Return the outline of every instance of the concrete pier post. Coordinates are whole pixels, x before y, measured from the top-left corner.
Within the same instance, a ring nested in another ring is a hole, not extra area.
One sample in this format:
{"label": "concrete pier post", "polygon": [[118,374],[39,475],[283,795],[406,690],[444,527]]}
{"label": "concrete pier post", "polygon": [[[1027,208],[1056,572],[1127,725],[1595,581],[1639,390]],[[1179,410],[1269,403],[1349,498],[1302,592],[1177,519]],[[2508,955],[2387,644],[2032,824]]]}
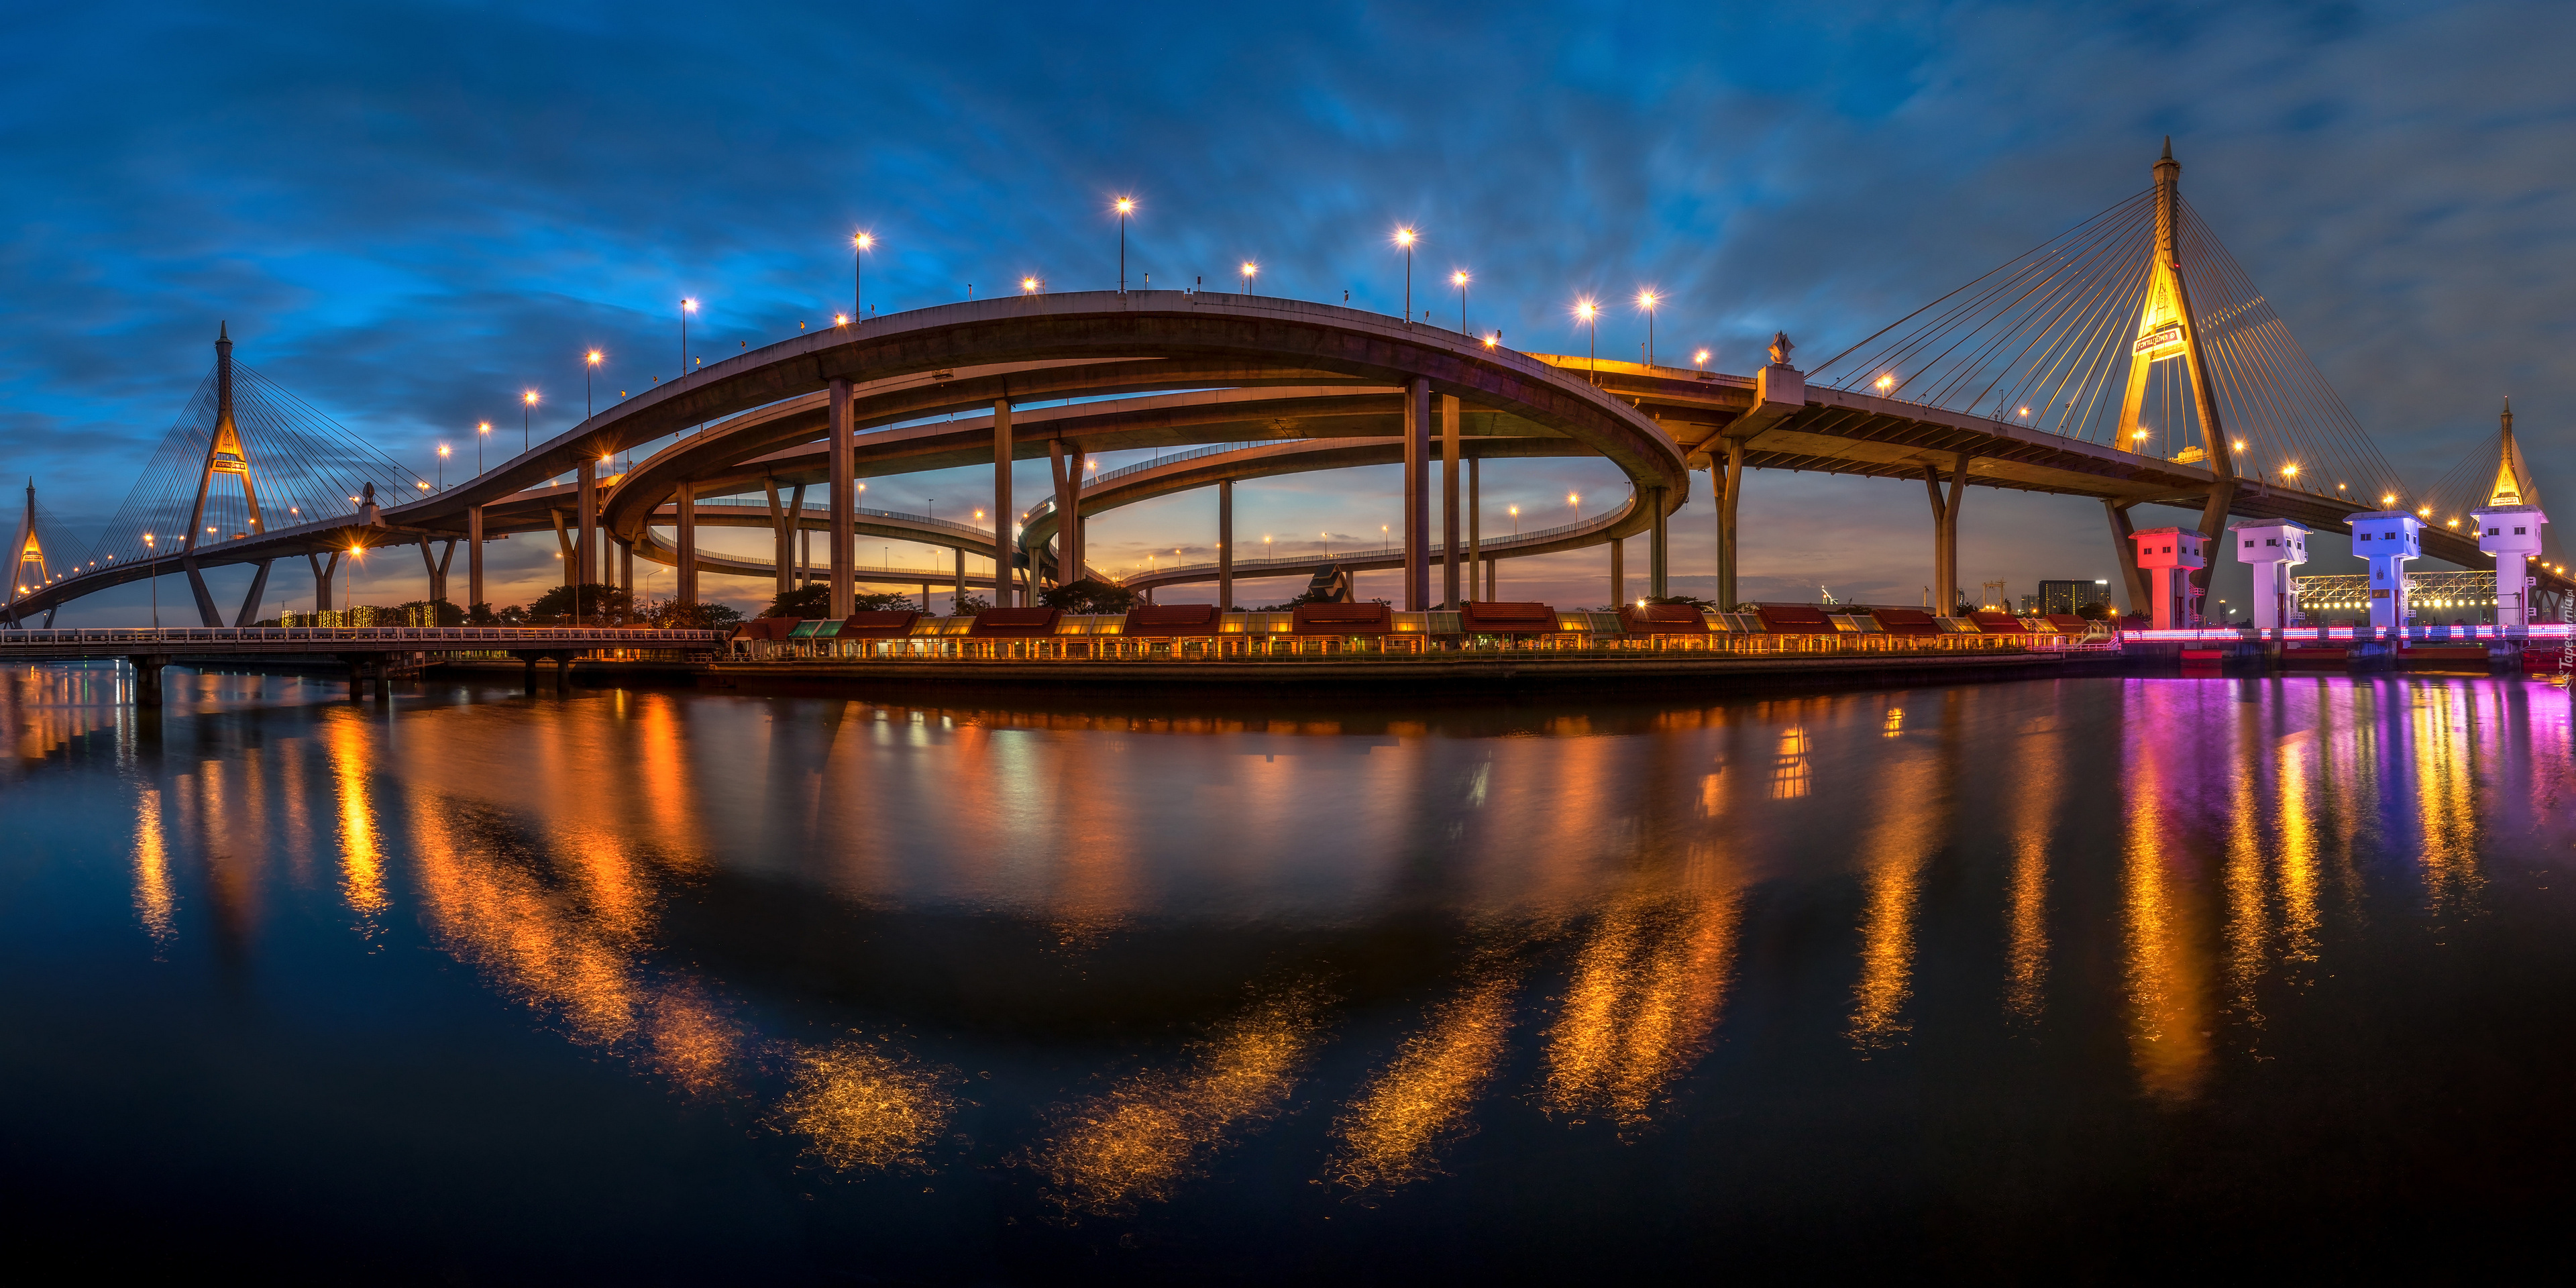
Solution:
{"label": "concrete pier post", "polygon": [[484,573],[484,506],[476,505],[468,509],[467,516],[468,528],[469,580],[467,609],[469,613],[475,605],[487,603]]}
{"label": "concrete pier post", "polygon": [[1074,522],[1079,503],[1073,493],[1074,474],[1061,437],[1051,437],[1048,441],[1050,473],[1057,526],[1054,544],[1056,563],[1055,583],[1062,587],[1082,578],[1083,572],[1075,555]]}
{"label": "concrete pier post", "polygon": [[1652,522],[1649,535],[1649,596],[1656,598],[1669,596],[1669,537],[1666,489],[1659,487],[1649,493]]}
{"label": "concrete pier post", "polygon": [[844,619],[853,611],[855,562],[855,484],[853,458],[852,385],[846,378],[835,378],[829,387],[829,490],[828,509],[830,529],[828,547],[830,585],[828,615],[835,620]]}
{"label": "concrete pier post", "polygon": [[127,659],[133,672],[133,701],[135,706],[158,708],[163,701],[164,693],[162,670],[170,663],[167,655],[148,654],[131,656]]}
{"label": "concrete pier post", "polygon": [[952,595],[952,615],[960,614],[964,611],[962,605],[966,592],[965,555],[963,548],[952,548],[954,560],[954,581]]}
{"label": "concrete pier post", "polygon": [[[598,520],[598,501],[596,483],[596,463],[586,452],[576,467],[577,525],[575,529],[574,554],[577,563],[567,581],[576,586],[594,584],[605,580],[597,573],[600,566],[595,534]],[[579,605],[581,611],[597,611],[597,605]]]}
{"label": "concrete pier post", "polygon": [[697,553],[694,484],[686,479],[676,484],[675,505],[677,514],[676,529],[676,578],[674,596],[676,602],[683,605],[697,604]]}
{"label": "concrete pier post", "polygon": [[1221,611],[1233,611],[1233,554],[1234,550],[1233,495],[1233,480],[1225,479],[1218,483],[1218,603]]}
{"label": "concrete pier post", "polygon": [[[1467,501],[1466,505],[1468,577],[1466,593],[1470,598],[1476,597],[1478,580],[1482,575],[1480,473],[1480,460],[1470,459],[1467,463]],[[1488,585],[1483,592],[1485,598],[1490,599],[1491,591]]]}
{"label": "concrete pier post", "polygon": [[1461,400],[1454,396],[1443,396],[1440,401],[1441,420],[1443,484],[1441,562],[1443,567],[1441,607],[1455,609],[1461,602],[1460,533]]}
{"label": "concrete pier post", "polygon": [[1625,537],[1609,541],[1610,570],[1609,574],[1610,606],[1614,610],[1626,602],[1624,559]]}
{"label": "concrete pier post", "polygon": [[1429,597],[1428,461],[1431,411],[1428,379],[1416,377],[1408,383],[1404,397],[1404,479],[1403,598],[1405,611],[1424,611]]}
{"label": "concrete pier post", "polygon": [[1738,507],[1744,467],[1745,443],[1740,437],[1725,440],[1722,462],[1714,457],[1712,461],[1712,490],[1718,497],[1718,541],[1717,598],[1721,611],[1732,611],[1740,601],[1738,586]]}
{"label": "concrete pier post", "polygon": [[1009,400],[1005,398],[995,400],[992,416],[994,461],[993,470],[992,553],[996,563],[994,605],[999,608],[1016,606],[1013,594],[1013,530],[1015,517],[1012,472],[1015,445]]}

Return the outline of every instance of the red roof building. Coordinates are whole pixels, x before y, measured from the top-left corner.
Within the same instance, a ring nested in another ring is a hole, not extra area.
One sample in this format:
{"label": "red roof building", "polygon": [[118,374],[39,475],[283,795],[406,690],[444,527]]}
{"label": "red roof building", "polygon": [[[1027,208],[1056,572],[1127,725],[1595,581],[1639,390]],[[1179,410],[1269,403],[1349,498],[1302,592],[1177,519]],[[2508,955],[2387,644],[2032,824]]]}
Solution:
{"label": "red roof building", "polygon": [[1545,603],[1505,601],[1468,601],[1459,612],[1462,632],[1471,635],[1540,635],[1556,633],[1559,629],[1557,615],[1553,607]]}
{"label": "red roof building", "polygon": [[1896,608],[1877,608],[1872,611],[1882,632],[1890,635],[1907,636],[1932,636],[1940,634],[1939,624],[1927,610]]}
{"label": "red roof building", "polygon": [[970,637],[993,638],[1025,638],[1051,636],[1062,614],[1060,609],[1048,607],[1028,608],[991,608],[977,614],[969,630]]}
{"label": "red roof building", "polygon": [[1386,604],[1372,603],[1308,603],[1295,606],[1292,619],[1294,632],[1301,635],[1382,635],[1392,633],[1394,626],[1392,609]]}
{"label": "red roof building", "polygon": [[1801,634],[1836,634],[1839,630],[1822,609],[1811,605],[1789,604],[1785,605],[1757,605],[1756,610],[1765,631],[1776,633]]}
{"label": "red roof building", "polygon": [[1184,604],[1180,605],[1139,605],[1130,609],[1124,621],[1123,634],[1129,636],[1158,637],[1210,637],[1219,634],[1222,623],[1222,612],[1216,604]]}
{"label": "red roof building", "polygon": [[1653,635],[1704,635],[1710,631],[1706,620],[1697,607],[1687,604],[1645,604],[1618,608],[1618,616],[1624,631],[1630,634]]}
{"label": "red roof building", "polygon": [[837,638],[891,639],[909,636],[923,614],[910,610],[856,612],[844,619]]}

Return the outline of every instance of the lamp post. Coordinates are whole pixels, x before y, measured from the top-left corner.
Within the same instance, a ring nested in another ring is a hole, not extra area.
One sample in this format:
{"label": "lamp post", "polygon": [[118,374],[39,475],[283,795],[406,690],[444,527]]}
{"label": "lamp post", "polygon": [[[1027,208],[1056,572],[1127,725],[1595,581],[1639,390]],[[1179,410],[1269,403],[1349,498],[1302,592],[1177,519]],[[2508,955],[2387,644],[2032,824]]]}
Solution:
{"label": "lamp post", "polygon": [[1595,301],[1587,297],[1578,300],[1575,311],[1578,319],[1585,322],[1590,331],[1591,343],[1589,362],[1590,369],[1593,374],[1593,382],[1597,384],[1597,323],[1598,307]]}
{"label": "lamp post", "polygon": [[[157,606],[157,589],[158,571],[156,566],[151,568],[152,575],[149,579],[151,594],[151,621],[154,628],[158,629]],[[147,547],[147,565],[151,565],[156,557],[155,540],[153,534],[147,532],[141,535]]]}
{"label": "lamp post", "polygon": [[851,316],[853,326],[863,317],[863,254],[873,246],[872,234],[861,232],[854,235],[853,242],[854,278],[854,304]]}
{"label": "lamp post", "polygon": [[1127,225],[1136,204],[1132,197],[1122,196],[1115,201],[1114,207],[1119,223],[1119,266],[1118,291],[1123,294],[1126,290],[1126,261]]}
{"label": "lamp post", "polygon": [[683,297],[680,302],[680,353],[681,365],[678,376],[685,379],[689,370],[686,334],[688,315],[697,310],[697,303],[693,298]]}
{"label": "lamp post", "polygon": [[443,474],[444,463],[450,454],[450,446],[445,443],[440,443],[437,448],[437,455],[439,459],[437,484],[439,491],[444,491]]}
{"label": "lamp post", "polygon": [[1647,344],[1647,367],[1654,367],[1654,335],[1655,313],[1660,298],[1651,290],[1641,291],[1638,297],[1638,303],[1645,312],[1649,323],[1649,338]]}
{"label": "lamp post", "polygon": [[484,465],[483,456],[484,441],[488,438],[492,428],[488,422],[479,422],[477,429],[477,477],[483,472]]}
{"label": "lamp post", "polygon": [[1471,276],[1464,270],[1453,271],[1452,280],[1459,292],[1460,310],[1460,330],[1463,335],[1467,332],[1467,287]]}
{"label": "lamp post", "polygon": [[531,425],[532,409],[538,400],[538,394],[533,390],[523,391],[523,453],[532,446],[532,432]]}
{"label": "lamp post", "polygon": [[1242,278],[1244,293],[1248,295],[1252,294],[1252,281],[1258,271],[1258,265],[1254,261],[1246,260],[1240,266],[1240,274]]}
{"label": "lamp post", "polygon": [[603,356],[601,352],[595,349],[589,351],[586,355],[585,386],[585,420],[593,414],[592,384],[596,369],[602,361]]}
{"label": "lamp post", "polygon": [[1395,234],[1396,244],[1405,250],[1406,266],[1404,300],[1404,318],[1410,325],[1410,293],[1413,270],[1413,248],[1417,239],[1416,230],[1407,226],[1399,226]]}

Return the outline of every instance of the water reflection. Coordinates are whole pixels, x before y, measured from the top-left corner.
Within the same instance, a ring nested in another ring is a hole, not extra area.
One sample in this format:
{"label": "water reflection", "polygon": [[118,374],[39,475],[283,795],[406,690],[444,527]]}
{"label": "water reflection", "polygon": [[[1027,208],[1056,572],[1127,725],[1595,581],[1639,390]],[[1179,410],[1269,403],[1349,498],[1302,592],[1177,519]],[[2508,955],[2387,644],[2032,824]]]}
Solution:
{"label": "water reflection", "polygon": [[1183,1047],[1167,1065],[1122,1078],[1107,1091],[1052,1113],[1026,1162],[1044,1180],[1047,1199],[1069,1218],[1129,1213],[1141,1204],[1166,1202],[1204,1168],[1210,1155],[1276,1116],[1318,1041],[1327,995],[1313,983],[1278,988],[1223,1022],[1211,1036]]}
{"label": "water reflection", "polygon": [[[1242,1158],[1370,1210],[1391,1192],[1467,1194],[1499,1142],[1544,1137],[1569,1176],[1636,1165],[1705,1103],[1759,1116],[1780,1070],[1902,1080],[1923,1060],[1882,1058],[1906,1042],[1978,1074],[2039,1049],[2109,1052],[2120,1094],[2160,1107],[2218,1103],[2251,1060],[2316,1061],[2316,997],[2363,973],[2415,979],[2424,953],[2460,951],[2526,897],[2504,852],[2554,857],[2567,847],[2568,710],[2503,681],[2093,681],[1679,707],[1186,715],[632,692],[533,701],[503,694],[165,717],[153,728],[112,706],[113,672],[17,675],[1,703],[18,801],[88,791],[102,849],[118,943],[183,972],[198,958],[307,960],[325,933],[349,988],[497,998],[498,1022],[747,1129],[827,1186],[970,1187],[994,1210],[1089,1222],[1222,1194]],[[426,961],[467,967],[439,985],[396,984]]]}

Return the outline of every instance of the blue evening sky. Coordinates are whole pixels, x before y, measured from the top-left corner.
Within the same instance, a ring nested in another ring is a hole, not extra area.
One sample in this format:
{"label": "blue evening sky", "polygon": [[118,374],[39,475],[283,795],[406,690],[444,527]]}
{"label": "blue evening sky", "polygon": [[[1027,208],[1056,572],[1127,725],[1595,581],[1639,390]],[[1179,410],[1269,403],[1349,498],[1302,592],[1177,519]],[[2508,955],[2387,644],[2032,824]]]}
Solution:
{"label": "blue evening sky", "polygon": [[[1471,270],[1470,320],[1524,349],[1582,352],[1569,301],[1661,288],[1660,352],[1712,347],[1718,368],[1747,373],[1774,328],[1818,359],[2145,185],[2162,135],[2172,134],[2186,190],[2393,460],[2428,482],[2488,432],[2506,392],[2545,488],[2571,439],[2576,125],[2576,7],[2559,4],[2203,4],[1013,6],[328,4],[23,6],[0,44],[0,450],[76,528],[102,524],[208,369],[217,320],[228,320],[241,359],[420,470],[480,419],[515,422],[521,388],[542,389],[541,434],[579,418],[582,350],[607,350],[602,395],[678,368],[675,299],[705,299],[691,348],[711,359],[825,318],[849,292],[849,231],[875,231],[868,296],[888,311],[948,301],[1038,274],[1059,290],[1110,285],[1117,269],[1112,194],[1137,196],[1130,274],[1177,286],[1257,258],[1261,290],[1395,310],[1404,282],[1390,227],[1420,225],[1419,307],[1456,308],[1434,281]],[[1744,504],[1746,593],[1914,601],[1930,570],[1921,485],[1757,472]],[[2097,503],[1973,490],[1963,519],[1962,582],[2112,575]],[[1372,543],[1399,510],[1393,469],[1243,486],[1238,538]],[[1550,460],[1492,466],[1487,502],[1561,522],[1570,490],[1592,511],[1619,485],[1607,466]],[[1209,548],[1213,501],[1177,496],[1100,522],[1098,562]],[[1609,595],[1596,550],[1506,565],[1506,594],[1593,605]],[[550,539],[496,547],[494,601],[519,601],[554,577]],[[1700,497],[1676,519],[1675,589],[1709,590],[1711,511]],[[876,481],[871,505],[973,497],[977,470]],[[1643,320],[1613,307],[1599,335],[1603,356],[1636,357]],[[69,609],[66,624],[135,617],[140,590]],[[420,594],[406,558],[386,560],[371,603]],[[752,606],[762,587],[714,579],[708,589]],[[279,604],[307,602],[306,576],[272,583]],[[925,550],[861,553],[926,565]]]}

